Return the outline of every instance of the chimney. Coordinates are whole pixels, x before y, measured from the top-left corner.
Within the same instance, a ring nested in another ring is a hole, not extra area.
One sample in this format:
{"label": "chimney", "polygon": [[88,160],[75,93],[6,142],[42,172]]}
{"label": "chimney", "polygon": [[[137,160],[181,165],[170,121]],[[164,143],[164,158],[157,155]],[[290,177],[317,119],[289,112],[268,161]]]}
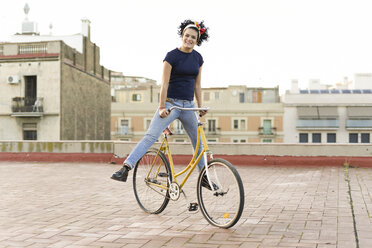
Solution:
{"label": "chimney", "polygon": [[294,79],[291,81],[291,88],[290,92],[295,94],[299,93],[298,80]]}
{"label": "chimney", "polygon": [[82,22],[82,35],[88,38],[89,41],[90,39],[90,24],[91,22],[87,19],[83,19],[81,20]]}

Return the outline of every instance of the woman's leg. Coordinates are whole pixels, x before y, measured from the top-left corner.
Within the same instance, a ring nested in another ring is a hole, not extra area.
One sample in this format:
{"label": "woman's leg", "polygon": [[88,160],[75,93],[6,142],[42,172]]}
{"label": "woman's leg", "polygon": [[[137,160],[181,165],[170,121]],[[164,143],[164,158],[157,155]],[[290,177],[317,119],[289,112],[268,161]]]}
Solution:
{"label": "woman's leg", "polygon": [[[194,111],[182,111],[179,117],[180,121],[182,122],[183,126],[188,134],[188,136],[189,136],[194,149],[195,149],[197,141],[197,133],[198,123],[197,118]],[[198,162],[198,168],[200,172],[203,167],[204,167],[205,163],[203,158]],[[198,155],[200,154],[203,148],[203,147],[201,139],[200,138],[200,143],[198,151]],[[190,104],[186,104],[189,106],[185,106],[183,107],[190,108],[194,107],[193,103]]]}
{"label": "woman's leg", "polygon": [[124,162],[132,168],[134,167],[134,166],[138,161],[148,150],[157,140],[161,134],[164,130],[164,129],[168,127],[170,123],[177,119],[178,115],[177,111],[173,111],[165,118],[161,118],[157,110],[152,120],[149,128],[145,135],[141,140],[135,147],[131,152]]}

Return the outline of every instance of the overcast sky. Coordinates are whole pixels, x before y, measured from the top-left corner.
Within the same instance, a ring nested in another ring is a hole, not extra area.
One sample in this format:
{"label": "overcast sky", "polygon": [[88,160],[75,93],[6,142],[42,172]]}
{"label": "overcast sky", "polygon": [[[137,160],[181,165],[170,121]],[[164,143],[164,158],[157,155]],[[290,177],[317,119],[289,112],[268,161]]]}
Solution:
{"label": "overcast sky", "polygon": [[122,72],[126,75],[148,77],[161,82],[162,61],[168,51],[180,46],[181,41],[177,34],[177,28],[180,22],[186,19],[204,20],[209,29],[210,41],[195,49],[203,55],[205,63],[203,67],[202,87],[221,87],[229,85],[246,85],[250,87],[274,87],[279,84],[281,92],[290,88],[291,79],[298,79],[301,88],[306,88],[310,79],[317,79],[326,84],[334,84],[343,80],[346,75],[352,81],[354,73],[372,73],[372,1],[367,0],[198,0],[181,1],[177,0],[107,0],[103,1],[81,0],[31,0],[25,1],[15,0],[4,0],[1,8],[0,17],[0,41],[6,40],[9,36],[21,31],[21,24],[25,16],[23,10],[26,1],[30,7],[29,20],[38,22],[40,34],[49,34],[49,24],[53,23],[53,35],[67,35],[81,32],[81,18],[88,18],[91,22],[91,40],[101,48],[101,64],[109,69]]}

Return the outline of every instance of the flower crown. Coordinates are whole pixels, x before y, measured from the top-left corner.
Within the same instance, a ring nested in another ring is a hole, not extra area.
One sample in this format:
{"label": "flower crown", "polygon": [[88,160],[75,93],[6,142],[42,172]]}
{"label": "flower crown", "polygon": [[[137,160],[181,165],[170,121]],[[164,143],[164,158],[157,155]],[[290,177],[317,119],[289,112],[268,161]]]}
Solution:
{"label": "flower crown", "polygon": [[197,29],[199,34],[199,39],[200,37],[200,35],[204,34],[206,30],[205,28],[201,28],[199,24],[196,22],[193,23],[195,24],[189,24],[183,29],[186,30],[188,28],[195,28]]}

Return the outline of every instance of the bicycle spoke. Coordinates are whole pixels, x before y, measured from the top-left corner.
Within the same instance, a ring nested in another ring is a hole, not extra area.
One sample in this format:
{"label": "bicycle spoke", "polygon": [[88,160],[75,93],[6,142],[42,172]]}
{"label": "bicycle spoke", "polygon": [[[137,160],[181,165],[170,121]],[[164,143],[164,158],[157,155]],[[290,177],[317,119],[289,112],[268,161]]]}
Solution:
{"label": "bicycle spoke", "polygon": [[151,149],[144,155],[136,165],[134,170],[133,179],[133,183],[134,193],[137,201],[141,208],[145,211],[151,213],[157,214],[163,211],[167,205],[169,201],[169,197],[167,189],[168,185],[168,177],[160,176],[158,174],[165,175],[169,175],[169,167],[168,162],[165,157],[162,153],[157,154],[157,150]]}
{"label": "bicycle spoke", "polygon": [[202,186],[201,179],[206,172],[205,168],[200,174],[198,184],[198,200],[203,214],[208,221],[212,224],[219,227],[228,228],[236,224],[242,214],[244,203],[244,192],[242,183],[239,175],[234,167],[226,161],[221,159],[215,159],[209,163],[209,173],[211,182],[217,186],[217,190],[212,190]]}

